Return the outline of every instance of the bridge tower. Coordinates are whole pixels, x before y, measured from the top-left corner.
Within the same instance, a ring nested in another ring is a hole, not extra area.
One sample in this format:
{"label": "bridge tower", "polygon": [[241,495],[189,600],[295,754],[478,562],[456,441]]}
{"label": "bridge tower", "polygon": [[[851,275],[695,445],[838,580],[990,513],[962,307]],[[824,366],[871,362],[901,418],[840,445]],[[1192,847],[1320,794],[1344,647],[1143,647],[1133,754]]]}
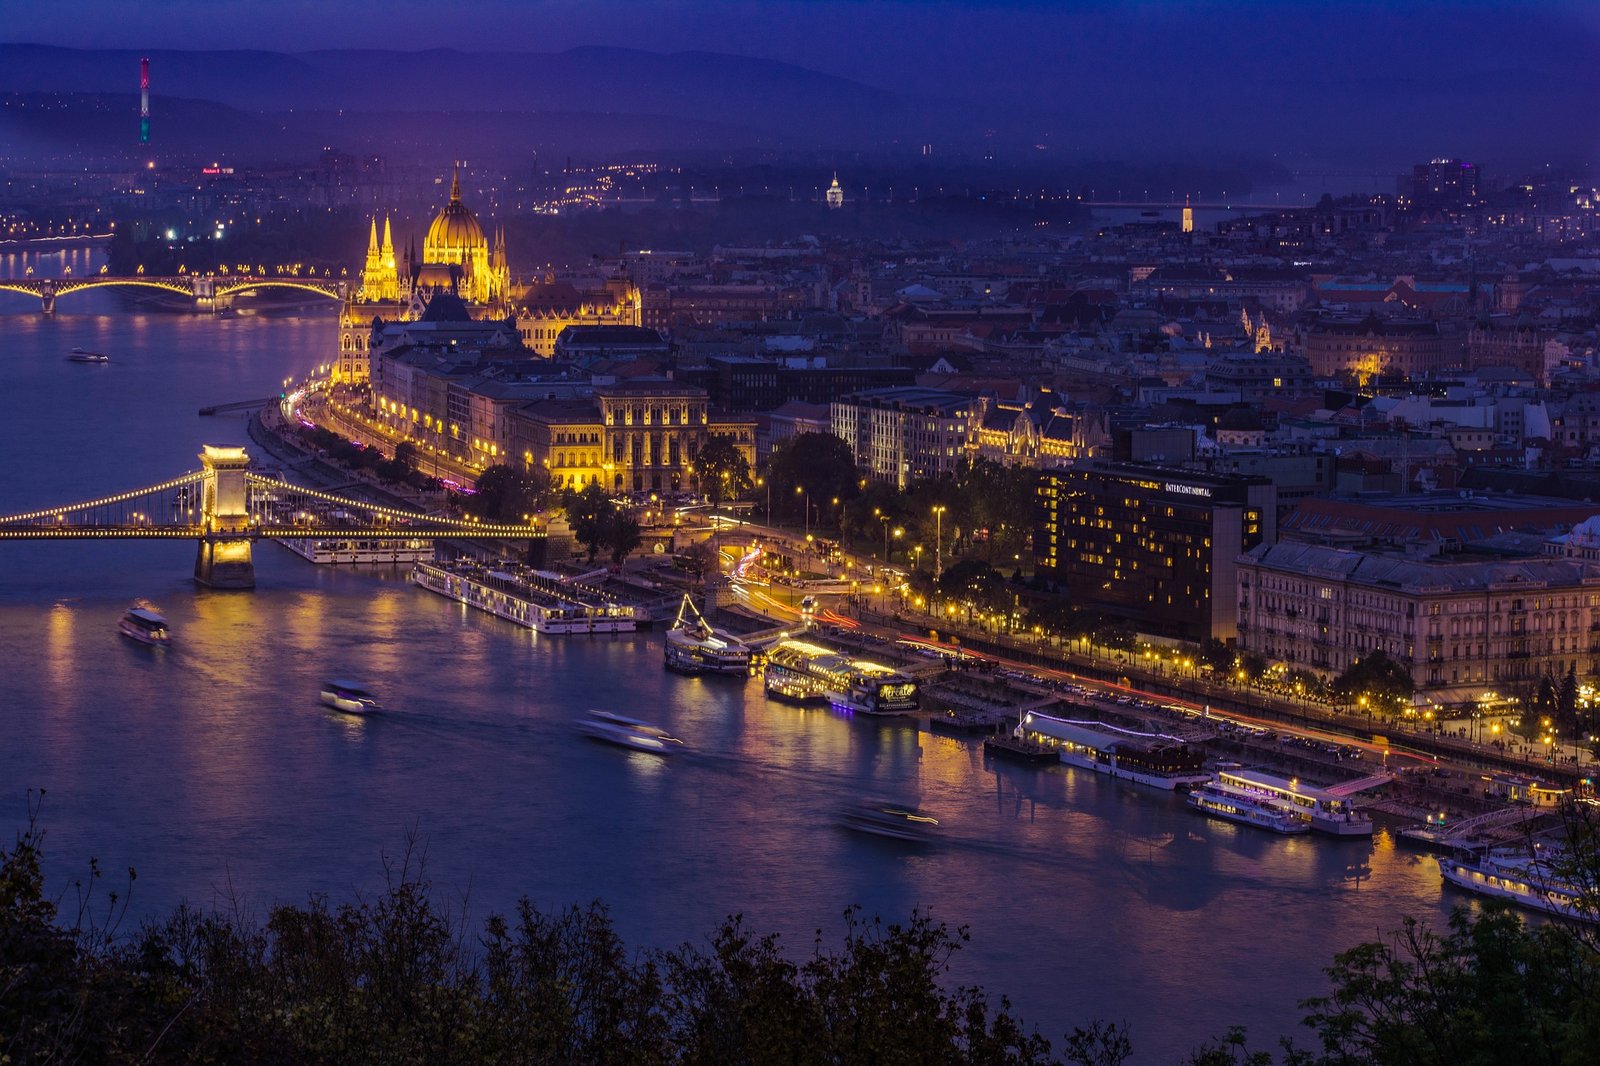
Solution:
{"label": "bridge tower", "polygon": [[55,282],[51,279],[46,279],[40,290],[42,306],[42,312],[46,315],[53,315],[54,305],[56,297]]}
{"label": "bridge tower", "polygon": [[208,587],[223,589],[253,589],[255,585],[250,518],[247,507],[245,473],[250,460],[242,447],[219,447],[207,445],[200,455],[204,472],[201,515],[204,532],[199,547],[194,575],[197,582]]}

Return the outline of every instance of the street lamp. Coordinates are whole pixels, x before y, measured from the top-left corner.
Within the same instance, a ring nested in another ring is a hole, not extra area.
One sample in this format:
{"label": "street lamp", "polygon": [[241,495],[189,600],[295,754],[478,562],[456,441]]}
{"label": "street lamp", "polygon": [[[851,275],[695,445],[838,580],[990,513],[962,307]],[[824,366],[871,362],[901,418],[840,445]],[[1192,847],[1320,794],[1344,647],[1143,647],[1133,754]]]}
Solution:
{"label": "street lamp", "polygon": [[807,497],[803,486],[796,486],[796,494],[801,497],[804,516],[805,531],[809,536],[809,501]]}
{"label": "street lamp", "polygon": [[942,516],[947,509],[945,505],[937,505],[932,508],[932,512],[936,520],[936,547],[935,578],[936,582],[942,572]]}

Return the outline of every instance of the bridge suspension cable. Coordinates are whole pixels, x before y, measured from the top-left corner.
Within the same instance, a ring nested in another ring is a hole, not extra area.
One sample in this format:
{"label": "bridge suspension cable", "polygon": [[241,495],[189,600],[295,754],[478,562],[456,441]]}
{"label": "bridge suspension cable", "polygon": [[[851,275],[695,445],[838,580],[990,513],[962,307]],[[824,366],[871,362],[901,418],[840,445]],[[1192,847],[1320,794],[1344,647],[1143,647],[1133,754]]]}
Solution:
{"label": "bridge suspension cable", "polygon": [[61,515],[117,505],[134,499],[169,491],[202,481],[206,475],[203,471],[193,471],[165,482],[94,500],[81,502],[20,514],[0,517],[0,525],[54,518]]}
{"label": "bridge suspension cable", "polygon": [[253,474],[245,474],[245,480],[248,485],[292,493],[389,518],[430,524],[489,534],[497,533],[510,537],[526,537],[537,529],[532,526],[506,525],[491,524],[401,510],[338,496],[333,494]]}

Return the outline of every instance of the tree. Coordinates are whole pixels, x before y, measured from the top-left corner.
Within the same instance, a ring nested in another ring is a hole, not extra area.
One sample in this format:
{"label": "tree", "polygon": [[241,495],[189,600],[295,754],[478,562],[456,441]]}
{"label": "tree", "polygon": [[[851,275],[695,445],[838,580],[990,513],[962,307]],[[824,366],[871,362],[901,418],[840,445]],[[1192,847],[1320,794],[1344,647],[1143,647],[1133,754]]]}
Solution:
{"label": "tree", "polygon": [[602,543],[611,552],[612,563],[620,565],[628,555],[638,547],[642,539],[639,522],[634,515],[613,506],[610,512],[603,521],[601,528]]}
{"label": "tree", "polygon": [[1331,688],[1334,695],[1346,702],[1354,703],[1365,697],[1367,706],[1374,711],[1397,715],[1411,709],[1415,686],[1409,671],[1388,657],[1381,649],[1352,662],[1333,682]]}
{"label": "tree", "polygon": [[717,570],[717,551],[710,539],[694,542],[677,553],[678,557],[689,572],[698,576]]}
{"label": "tree", "polygon": [[469,512],[486,522],[501,524],[524,524],[527,516],[541,510],[549,485],[548,476],[542,470],[525,470],[509,464],[497,464],[486,469],[475,481],[476,494],[468,507]]}
{"label": "tree", "polygon": [[1556,704],[1556,717],[1557,729],[1560,734],[1570,736],[1576,735],[1578,730],[1579,684],[1574,666],[1570,666],[1559,687]]}
{"label": "tree", "polygon": [[1502,904],[1490,904],[1477,913],[1456,909],[1443,935],[1410,918],[1388,939],[1364,944],[1338,955],[1329,973],[1333,994],[1307,1002],[1306,1024],[1317,1032],[1325,1055],[1301,1060],[1321,1064],[1367,1063],[1383,1066],[1484,1066],[1503,1063],[1578,1064],[1592,1062],[1600,1042],[1600,958],[1564,923],[1544,923],[1530,927]]}
{"label": "tree", "polygon": [[[393,864],[383,892],[340,905],[318,895],[304,905],[275,905],[260,922],[238,907],[209,914],[184,905],[124,941],[63,929],[43,885],[38,834],[31,829],[0,855],[0,1061],[18,1062],[472,1063],[572,1063],[704,1066],[781,1062],[810,1066],[857,1062],[1037,1066],[1053,1063],[1049,1042],[1012,1014],[1009,1002],[972,987],[949,988],[951,958],[969,938],[917,911],[903,924],[864,919],[851,907],[842,946],[816,941],[798,964],[786,957],[776,936],[752,934],[738,915],[727,919],[704,946],[632,952],[599,902],[544,912],[523,898],[510,915],[490,914],[477,931],[438,897],[412,850]],[[1126,1039],[1098,1028],[1080,1043],[1097,1066],[1120,1064]]]}
{"label": "tree", "polygon": [[417,469],[419,457],[419,450],[416,442],[409,441],[403,441],[396,445],[392,461],[408,473],[413,472]]}
{"label": "tree", "polygon": [[1214,673],[1219,676],[1225,675],[1232,670],[1236,656],[1235,651],[1223,641],[1214,637],[1209,637],[1202,643],[1198,657],[1201,663],[1211,667]]}
{"label": "tree", "polygon": [[774,511],[797,521],[803,520],[806,508],[828,503],[835,497],[846,502],[860,493],[858,475],[850,448],[842,439],[830,433],[802,433],[776,449],[768,462],[767,478],[770,482]]}
{"label": "tree", "polygon": [[701,491],[708,497],[713,505],[719,505],[726,499],[735,499],[750,491],[753,486],[750,464],[731,436],[723,434],[713,434],[701,450],[695,461],[695,466],[699,474]]}
{"label": "tree", "polygon": [[569,526],[575,538],[587,550],[589,562],[593,562],[601,547],[605,545],[608,525],[617,508],[610,495],[599,484],[592,484],[579,491],[568,490],[564,501]]}

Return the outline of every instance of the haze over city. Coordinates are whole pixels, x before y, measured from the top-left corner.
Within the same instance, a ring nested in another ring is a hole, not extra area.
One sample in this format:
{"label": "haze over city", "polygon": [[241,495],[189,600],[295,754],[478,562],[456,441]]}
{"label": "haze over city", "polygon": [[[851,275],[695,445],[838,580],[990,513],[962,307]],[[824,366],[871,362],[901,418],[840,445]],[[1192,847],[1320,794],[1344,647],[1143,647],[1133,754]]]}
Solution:
{"label": "haze over city", "polygon": [[[9,41],[118,53],[114,56],[39,56],[7,50],[0,89],[129,91],[128,54],[154,55],[162,94],[272,111],[303,109],[632,112],[729,123],[709,144],[744,148],[754,140],[860,150],[925,139],[957,151],[984,147],[1075,162],[1105,158],[1204,165],[1273,162],[1374,173],[1403,165],[1421,144],[1506,166],[1588,163],[1599,147],[1594,136],[1564,137],[1555,131],[1583,126],[1600,86],[1592,57],[1600,40],[1600,15],[1583,3],[1355,3],[1155,2],[1139,4],[998,2],[872,3],[854,0],[538,3],[491,0],[460,9],[420,2],[311,4],[165,2],[135,5],[71,0],[8,12]],[[287,53],[295,59],[179,55],[239,49]],[[755,99],[741,99],[743,80],[752,79]]]}

